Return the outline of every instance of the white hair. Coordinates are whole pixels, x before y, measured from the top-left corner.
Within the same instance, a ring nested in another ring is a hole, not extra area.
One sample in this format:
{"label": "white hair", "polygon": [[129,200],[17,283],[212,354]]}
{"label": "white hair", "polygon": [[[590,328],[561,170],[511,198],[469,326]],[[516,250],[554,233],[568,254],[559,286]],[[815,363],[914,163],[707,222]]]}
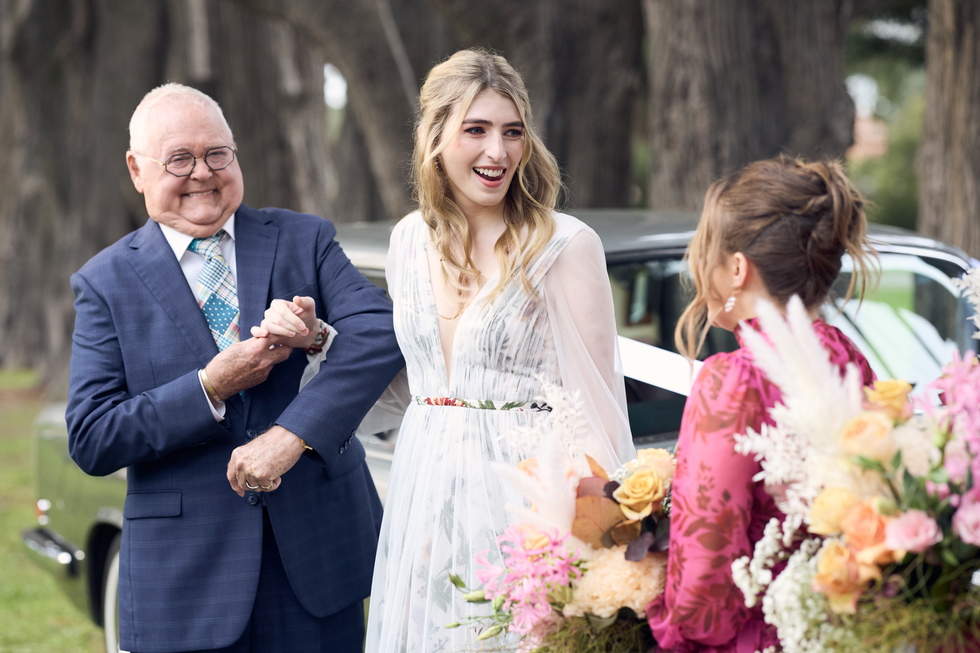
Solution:
{"label": "white hair", "polygon": [[129,125],[130,140],[129,149],[133,152],[142,152],[147,144],[146,135],[148,118],[151,109],[162,102],[175,100],[214,110],[232,139],[232,146],[236,147],[233,134],[218,103],[208,95],[194,88],[179,83],[168,83],[153,89],[145,95],[133,113]]}

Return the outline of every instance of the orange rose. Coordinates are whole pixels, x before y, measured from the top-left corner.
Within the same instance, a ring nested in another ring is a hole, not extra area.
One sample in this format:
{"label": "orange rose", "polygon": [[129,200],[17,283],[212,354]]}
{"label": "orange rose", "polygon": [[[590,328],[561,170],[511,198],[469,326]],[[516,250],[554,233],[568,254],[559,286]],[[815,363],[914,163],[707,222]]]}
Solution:
{"label": "orange rose", "polygon": [[852,550],[838,539],[827,539],[818,554],[817,571],[813,578],[812,585],[813,590],[822,594],[827,598],[831,610],[837,613],[855,614],[857,600],[866,588],[866,581],[862,581],[859,567]]}
{"label": "orange rose", "polygon": [[[861,503],[852,508],[841,522],[844,540],[856,553],[856,560],[861,566],[884,565],[896,562],[896,552],[890,551],[885,544],[885,533],[888,522],[892,521],[894,517],[880,514],[875,508],[876,501],[869,500]],[[864,570],[865,575],[875,575],[874,571]]]}
{"label": "orange rose", "polygon": [[844,452],[849,455],[857,455],[882,462],[890,462],[897,450],[897,446],[892,436],[893,420],[880,411],[864,411],[849,421],[837,434],[837,443]]}

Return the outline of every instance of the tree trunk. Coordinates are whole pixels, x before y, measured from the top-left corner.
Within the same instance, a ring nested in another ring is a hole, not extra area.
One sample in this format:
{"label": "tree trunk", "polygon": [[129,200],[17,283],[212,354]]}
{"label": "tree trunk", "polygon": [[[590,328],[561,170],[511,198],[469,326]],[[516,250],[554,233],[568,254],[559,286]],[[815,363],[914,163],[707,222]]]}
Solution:
{"label": "tree trunk", "polygon": [[974,0],[931,0],[929,4],[929,29],[926,53],[928,75],[923,135],[917,162],[919,189],[919,229],[922,233],[962,248],[973,257],[980,257],[980,33],[980,5]]}
{"label": "tree trunk", "polygon": [[[403,44],[390,16],[391,7],[385,0],[235,0],[243,5],[287,20],[297,29],[307,34],[324,50],[325,60],[335,64],[348,83],[348,113],[354,115],[367,145],[368,161],[388,217],[394,219],[402,217],[410,208],[406,173],[412,141],[412,120],[417,91],[410,78],[410,67]],[[351,216],[364,220],[374,216]]]}
{"label": "tree trunk", "polygon": [[427,0],[449,20],[466,45],[495,48],[522,73],[531,97],[535,123],[565,172],[569,190],[568,205],[575,207],[621,207],[630,205],[632,140],[635,108],[644,83],[641,50],[643,24],[639,0],[542,0],[532,3],[510,0],[495,4],[497,20],[486,20],[484,6],[462,0]]}
{"label": "tree trunk", "polygon": [[652,208],[698,209],[711,182],[753,160],[771,157],[781,152],[810,157],[841,157],[853,138],[854,107],[845,87],[844,42],[850,4],[839,0],[734,0],[726,3],[709,0],[644,0],[649,48],[649,104],[652,162],[650,192]]}
{"label": "tree trunk", "polygon": [[147,220],[143,198],[134,191],[125,166],[129,118],[144,94],[167,80],[200,87],[220,102],[238,141],[246,183],[246,201],[259,206],[274,205],[323,213],[327,205],[326,178],[333,173],[325,146],[325,110],[322,93],[322,55],[285,25],[269,23],[221,0],[100,0],[25,0],[0,3],[0,143],[0,279],[0,366],[40,366],[51,379],[67,367],[74,314],[68,279],[89,257]]}

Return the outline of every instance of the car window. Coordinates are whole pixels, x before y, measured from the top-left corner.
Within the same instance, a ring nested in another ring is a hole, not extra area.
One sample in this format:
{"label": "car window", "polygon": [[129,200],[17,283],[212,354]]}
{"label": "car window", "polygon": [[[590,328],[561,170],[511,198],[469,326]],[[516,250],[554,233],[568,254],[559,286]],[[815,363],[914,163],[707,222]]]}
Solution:
{"label": "car window", "polygon": [[[678,256],[611,263],[608,267],[613,296],[617,330],[620,336],[676,353],[674,331],[681,314],[693,296],[690,284],[682,283],[682,275],[687,275],[687,266]],[[686,396],[627,377],[626,382],[627,406],[634,439],[638,444],[674,439],[678,432]],[[723,351],[731,351],[738,346],[732,333],[712,327],[699,359]]]}
{"label": "car window", "polygon": [[880,254],[881,276],[878,286],[868,291],[863,301],[853,299],[845,303],[841,300],[852,277],[853,265],[849,258],[844,259],[841,275],[833,289],[834,302],[823,310],[827,321],[841,329],[864,353],[878,377],[903,379],[913,384],[927,383],[937,378],[954,352],[976,351],[976,341],[972,339],[974,327],[967,317],[972,311],[950,280],[950,276],[958,276],[961,270],[942,260],[908,254]]}
{"label": "car window", "polygon": [[[967,318],[972,311],[949,279],[962,274],[962,267],[942,259],[903,253],[882,253],[879,258],[882,273],[879,285],[868,291],[863,301],[842,302],[853,271],[852,261],[845,256],[840,277],[831,292],[834,299],[824,309],[824,318],[851,338],[866,357],[879,378],[902,378],[914,384],[927,383],[937,378],[955,351],[977,350],[977,341],[972,338],[974,327]],[[608,267],[615,308],[617,329],[620,336],[675,352],[674,331],[680,316],[693,294],[689,284],[682,283],[682,276],[687,274],[686,264],[677,256],[611,263]],[[653,442],[676,437],[686,396],[627,377],[627,396],[629,416],[637,443]],[[737,348],[737,341],[730,332],[712,327],[699,358]]]}

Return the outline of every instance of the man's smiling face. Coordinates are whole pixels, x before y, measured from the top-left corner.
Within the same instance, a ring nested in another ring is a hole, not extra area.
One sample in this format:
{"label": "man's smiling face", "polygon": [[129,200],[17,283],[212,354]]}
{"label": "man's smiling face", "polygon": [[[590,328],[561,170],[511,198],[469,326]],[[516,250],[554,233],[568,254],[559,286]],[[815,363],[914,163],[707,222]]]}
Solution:
{"label": "man's smiling face", "polygon": [[223,146],[234,147],[232,135],[214,110],[186,101],[164,100],[151,108],[146,118],[145,151],[127,153],[127,162],[135,188],[143,194],[149,216],[158,223],[167,225],[182,233],[196,237],[208,237],[217,232],[241,204],[243,196],[243,178],[237,159],[227,167],[216,172],[209,169],[202,158],[197,159],[191,175],[177,178],[149,158],[165,161],[174,154],[188,153],[201,158],[210,149]]}

